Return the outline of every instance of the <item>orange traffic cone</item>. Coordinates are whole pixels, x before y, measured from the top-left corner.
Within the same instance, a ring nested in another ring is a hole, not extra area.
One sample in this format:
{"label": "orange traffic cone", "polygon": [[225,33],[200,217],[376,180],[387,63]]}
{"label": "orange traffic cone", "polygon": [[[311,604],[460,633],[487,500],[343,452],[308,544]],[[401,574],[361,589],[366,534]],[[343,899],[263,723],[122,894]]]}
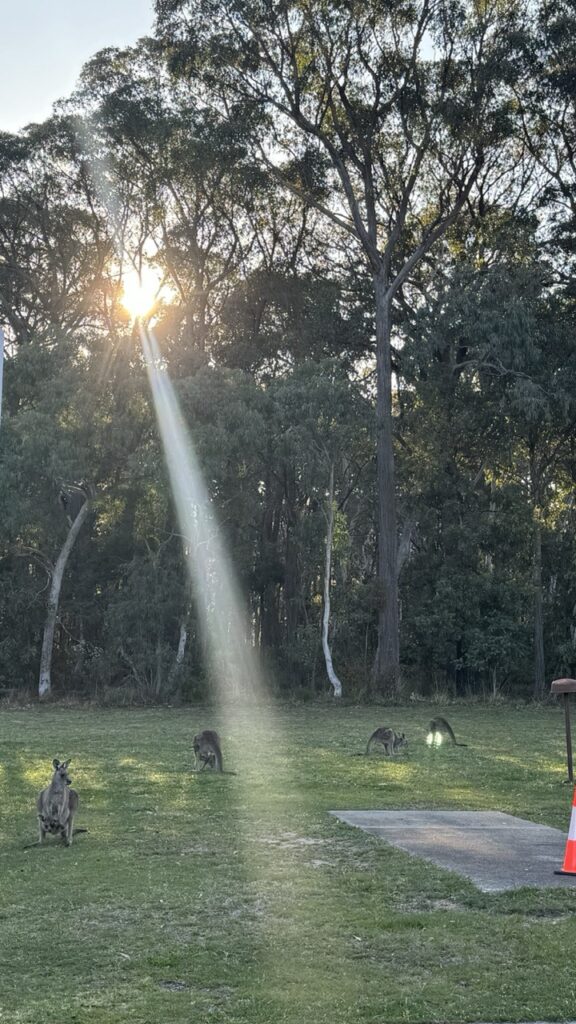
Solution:
{"label": "orange traffic cone", "polygon": [[576,789],[575,787],[573,798],[569,830],[562,869],[554,872],[555,874],[568,875],[576,875]]}

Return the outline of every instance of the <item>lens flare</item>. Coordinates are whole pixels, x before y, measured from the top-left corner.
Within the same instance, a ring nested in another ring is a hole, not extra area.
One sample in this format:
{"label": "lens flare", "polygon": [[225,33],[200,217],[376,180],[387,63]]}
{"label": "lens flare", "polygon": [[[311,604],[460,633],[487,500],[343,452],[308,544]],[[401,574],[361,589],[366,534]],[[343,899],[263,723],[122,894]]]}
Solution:
{"label": "lens flare", "polygon": [[123,277],[122,286],[122,304],[133,319],[140,319],[146,317],[153,309],[158,299],[161,283],[160,277],[152,268],[146,267],[140,272],[130,271]]}

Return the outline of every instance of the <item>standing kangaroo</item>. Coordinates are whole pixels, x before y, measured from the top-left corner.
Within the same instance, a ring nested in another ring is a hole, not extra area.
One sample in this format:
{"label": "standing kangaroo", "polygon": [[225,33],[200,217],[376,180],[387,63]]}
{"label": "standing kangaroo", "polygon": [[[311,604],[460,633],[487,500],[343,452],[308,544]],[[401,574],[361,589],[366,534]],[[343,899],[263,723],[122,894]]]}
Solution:
{"label": "standing kangaroo", "polygon": [[67,770],[70,759],[64,762],[53,759],[54,772],[50,785],[43,789],[37,799],[37,808],[39,828],[39,844],[43,843],[47,833],[60,834],[66,847],[71,845],[73,836],[73,820],[79,804],[78,793],[70,787],[71,780],[68,774]]}
{"label": "standing kangaroo", "polygon": [[[193,736],[193,747],[195,758],[195,770],[200,770],[208,765],[221,773],[223,770],[223,763],[220,740],[218,734],[212,730],[205,730]],[[200,762],[202,762],[200,769],[198,767]]]}

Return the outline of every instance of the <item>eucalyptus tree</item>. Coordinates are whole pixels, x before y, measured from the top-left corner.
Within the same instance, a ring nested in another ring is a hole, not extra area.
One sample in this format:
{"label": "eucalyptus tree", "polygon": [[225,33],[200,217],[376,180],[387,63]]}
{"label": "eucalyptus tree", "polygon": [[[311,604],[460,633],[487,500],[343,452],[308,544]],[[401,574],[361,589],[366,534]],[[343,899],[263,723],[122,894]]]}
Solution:
{"label": "eucalyptus tree", "polygon": [[264,114],[266,130],[253,133],[252,149],[261,167],[306,205],[317,209],[338,233],[352,237],[372,279],[377,371],[377,424],[379,580],[382,594],[375,673],[381,684],[396,687],[399,676],[396,503],[393,448],[392,305],[418,264],[473,199],[475,189],[486,197],[495,178],[501,180],[511,153],[503,154],[511,135],[510,88],[517,75],[517,57],[523,46],[521,5],[514,0],[473,4],[364,0],[318,3],[310,0],[156,0],[157,29],[178,79],[193,81],[207,106],[224,119],[240,103]]}
{"label": "eucalyptus tree", "polygon": [[528,9],[532,30],[532,44],[528,52],[523,78],[516,91],[518,106],[521,111],[526,142],[540,169],[541,186],[539,204],[544,213],[542,220],[542,234],[560,255],[555,265],[556,272],[570,287],[576,244],[574,238],[576,219],[576,90],[574,78],[574,65],[576,58],[576,12],[572,0],[540,0]]}
{"label": "eucalyptus tree", "polygon": [[66,107],[76,118],[78,134],[100,204],[104,206],[114,235],[120,272],[154,263],[171,292],[165,331],[184,353],[194,349],[208,354],[218,335],[218,310],[238,276],[239,267],[249,262],[252,251],[258,249],[258,191],[262,192],[263,180],[246,161],[245,135],[250,126],[241,110],[227,120],[216,119],[187,85],[175,83],[168,73],[164,58],[152,41],[143,39],[134,48],[101,50],[84,66],[79,87]]}
{"label": "eucalyptus tree", "polygon": [[[92,504],[90,500],[72,517],[65,535],[62,530],[66,521],[58,505],[59,488],[83,481],[90,492],[92,483],[108,494],[123,454],[115,445],[129,437],[131,413],[128,396],[133,380],[112,367],[114,352],[125,340],[126,326],[119,314],[109,267],[114,252],[111,234],[80,149],[75,125],[68,116],[57,116],[18,135],[0,137],[0,316],[8,325],[8,349],[3,430],[0,434],[0,501],[4,528],[0,572],[11,568],[30,612],[22,620],[27,630],[19,630],[19,644],[28,655],[44,629],[39,686],[41,697],[50,692],[52,652],[56,638],[60,675],[74,630],[72,619],[84,635],[83,611],[71,609],[70,590],[91,590],[86,580],[94,564],[84,547],[82,572],[73,551]],[[46,604],[43,627],[39,624],[40,608]],[[61,588],[66,607],[60,607]]]}
{"label": "eucalyptus tree", "polygon": [[[553,643],[548,637],[555,584],[552,567],[562,525],[571,521],[571,490],[567,474],[576,426],[576,371],[572,305],[561,290],[549,288],[553,279],[550,268],[538,261],[533,221],[522,219],[514,225],[501,216],[496,239],[484,232],[484,260],[477,248],[449,269],[427,304],[406,330],[407,338],[401,357],[406,386],[401,394],[402,480],[417,509],[419,545],[415,560],[422,573],[422,582],[411,580],[422,627],[425,623],[422,601],[428,587],[442,593],[442,600],[428,604],[431,616],[445,611],[441,630],[438,621],[429,632],[438,654],[444,644],[446,661],[490,670],[494,690],[499,677],[523,678],[532,671],[534,696],[541,700],[545,686],[545,654],[559,664]],[[417,608],[411,607],[406,616],[413,640],[418,631],[410,620]]]}
{"label": "eucalyptus tree", "polygon": [[344,561],[346,556],[344,551],[350,543],[351,525],[348,520],[348,506],[358,491],[371,460],[373,445],[368,401],[363,393],[361,381],[352,378],[341,364],[332,359],[319,362],[303,361],[291,374],[277,380],[269,390],[283,431],[278,446],[285,459],[290,459],[299,491],[305,500],[301,503],[316,519],[319,513],[324,522],[318,533],[323,537],[323,559],[319,557],[317,544],[313,556],[321,565],[322,612],[320,634],[327,675],[335,697],[342,697],[342,683],[334,667],[331,640],[333,595],[335,591],[335,540],[338,535],[338,556]]}
{"label": "eucalyptus tree", "polygon": [[33,125],[18,136],[0,134],[0,319],[9,327],[12,343],[17,346],[34,340],[36,344],[50,331],[62,338],[69,337],[92,322],[102,288],[105,265],[110,255],[109,239],[101,221],[87,200],[81,169],[74,161],[73,144],[65,119],[55,117],[41,125]]}
{"label": "eucalyptus tree", "polygon": [[[552,536],[572,502],[571,486],[563,471],[563,465],[570,456],[576,425],[576,351],[573,316],[563,296],[548,292],[540,267],[534,267],[509,282],[508,298],[502,294],[501,304],[503,351],[493,352],[486,360],[485,388],[489,390],[488,378],[492,376],[492,386],[501,394],[504,390],[509,406],[509,431],[515,457],[509,475],[523,486],[530,511],[534,649],[533,694],[536,699],[542,699],[545,693],[545,573],[549,576],[544,560],[544,540]],[[517,301],[519,294],[522,298],[521,307]]]}
{"label": "eucalyptus tree", "polygon": [[525,677],[530,667],[530,510],[518,480],[511,477],[513,415],[505,389],[497,390],[490,368],[505,359],[513,329],[517,346],[521,344],[522,328],[517,322],[519,301],[513,302],[512,276],[504,266],[481,268],[477,246],[470,259],[447,258],[443,275],[428,287],[428,302],[402,323],[404,345],[398,358],[401,387],[399,393],[399,480],[414,527],[410,555],[402,579],[402,632],[406,663],[426,677],[425,686],[451,690],[460,695],[488,684],[494,696],[505,682]]}

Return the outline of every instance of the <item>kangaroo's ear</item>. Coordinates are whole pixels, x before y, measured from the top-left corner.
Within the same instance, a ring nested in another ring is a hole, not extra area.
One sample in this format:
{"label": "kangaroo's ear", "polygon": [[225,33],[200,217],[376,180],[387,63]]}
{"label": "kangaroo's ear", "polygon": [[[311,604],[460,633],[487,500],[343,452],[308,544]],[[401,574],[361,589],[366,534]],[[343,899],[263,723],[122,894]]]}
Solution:
{"label": "kangaroo's ear", "polygon": [[58,759],[56,757],[53,761],[53,765],[56,770],[59,767],[60,763]]}
{"label": "kangaroo's ear", "polygon": [[67,768],[71,761],[71,758],[68,758],[62,765],[62,766],[65,770]]}

